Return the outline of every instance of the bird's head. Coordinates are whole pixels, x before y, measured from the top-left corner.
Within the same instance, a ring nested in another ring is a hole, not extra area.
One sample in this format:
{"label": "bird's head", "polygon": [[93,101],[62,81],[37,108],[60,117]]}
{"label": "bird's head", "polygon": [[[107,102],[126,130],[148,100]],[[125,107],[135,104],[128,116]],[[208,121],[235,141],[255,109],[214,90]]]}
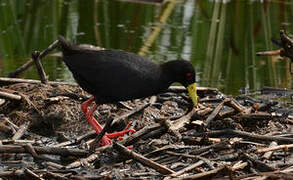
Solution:
{"label": "bird's head", "polygon": [[177,60],[173,61],[169,61],[162,66],[166,67],[163,69],[167,69],[169,76],[172,77],[172,81],[181,83],[182,85],[186,87],[190,98],[195,106],[197,106],[198,102],[197,92],[196,88],[195,77],[195,71],[192,65],[189,61],[183,60]]}

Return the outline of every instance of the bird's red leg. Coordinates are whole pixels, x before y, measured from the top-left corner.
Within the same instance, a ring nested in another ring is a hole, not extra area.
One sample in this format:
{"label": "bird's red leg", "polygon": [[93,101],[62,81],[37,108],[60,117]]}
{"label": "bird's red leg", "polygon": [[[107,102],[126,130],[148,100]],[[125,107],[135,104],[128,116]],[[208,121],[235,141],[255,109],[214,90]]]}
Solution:
{"label": "bird's red leg", "polygon": [[89,98],[89,99],[82,103],[81,107],[82,111],[86,114],[88,113],[88,107],[93,103],[91,102],[95,101],[95,97],[93,96]]}
{"label": "bird's red leg", "polygon": [[[98,135],[102,130],[103,128],[97,121],[93,116],[93,114],[98,106],[98,105],[95,104],[89,111],[88,107],[95,101],[95,97],[93,95],[92,97],[83,103],[82,102],[81,108],[84,113],[85,113],[86,117],[87,120],[92,127],[96,132]],[[132,123],[133,122],[129,122],[127,126],[122,131],[109,134],[107,133],[102,137],[101,141],[101,145],[103,146],[108,145],[112,143],[112,141],[111,139],[119,137],[129,132],[135,133],[136,131],[133,129],[129,129]]]}
{"label": "bird's red leg", "polygon": [[92,97],[88,99],[88,100],[83,103],[82,102],[81,108],[83,112],[84,112],[89,123],[97,133],[101,133],[100,132],[102,129],[101,125],[96,121],[92,115],[96,109],[97,108],[96,104],[91,110],[90,112],[88,109],[88,108],[93,102],[94,100],[95,102],[95,98],[93,95]]}
{"label": "bird's red leg", "polygon": [[[96,120],[93,116],[93,114],[96,109],[98,105],[95,104],[89,111],[88,108],[91,105],[95,99],[94,95],[93,97],[92,97],[88,100],[84,102],[81,106],[83,112],[85,113],[86,117],[87,120],[92,127],[96,132],[98,135],[102,130],[103,129],[102,127]],[[103,136],[101,140],[101,145],[103,146],[108,145],[112,143],[112,140],[105,136]]]}
{"label": "bird's red leg", "polygon": [[93,114],[97,108],[99,106],[95,104],[94,105],[94,106],[90,108],[90,109],[86,115],[86,119],[87,119],[89,123],[93,128],[96,132],[98,135],[102,130],[103,128],[102,127],[93,116]]}

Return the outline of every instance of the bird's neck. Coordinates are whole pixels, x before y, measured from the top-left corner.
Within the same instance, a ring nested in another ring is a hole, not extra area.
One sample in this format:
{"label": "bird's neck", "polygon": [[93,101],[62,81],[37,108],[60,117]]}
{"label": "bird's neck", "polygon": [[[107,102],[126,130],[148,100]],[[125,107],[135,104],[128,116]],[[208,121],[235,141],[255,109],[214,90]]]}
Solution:
{"label": "bird's neck", "polygon": [[160,64],[160,69],[161,71],[159,80],[161,88],[163,89],[167,89],[170,85],[176,81],[174,77],[174,75],[172,69],[170,69],[170,63],[166,62],[168,63],[165,63],[161,65]]}

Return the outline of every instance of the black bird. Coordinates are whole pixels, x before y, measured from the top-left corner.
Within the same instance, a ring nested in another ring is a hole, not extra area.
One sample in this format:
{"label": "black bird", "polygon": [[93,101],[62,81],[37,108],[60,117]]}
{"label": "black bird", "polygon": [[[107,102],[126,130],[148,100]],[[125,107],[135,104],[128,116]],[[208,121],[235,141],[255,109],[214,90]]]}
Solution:
{"label": "black bird", "polygon": [[[197,105],[197,99],[194,68],[190,62],[183,60],[176,60],[167,62],[161,65],[158,65],[147,59],[132,53],[125,52],[120,50],[92,50],[83,48],[73,44],[68,41],[63,37],[59,35],[59,41],[63,54],[63,60],[68,67],[76,81],[84,90],[93,95],[94,96],[82,104],[82,109],[85,114],[88,121],[97,133],[97,134],[101,133],[102,128],[98,122],[94,119],[93,114],[99,104],[110,103],[148,97],[163,92],[174,82],[178,82],[185,86],[194,105]],[[128,132],[136,132],[128,127],[121,132],[110,134],[106,134],[102,137],[101,142],[102,145],[107,145],[111,143],[110,137],[111,138],[122,135]],[[92,103],[94,100],[96,103],[89,111],[88,108]],[[107,122],[105,126],[107,128]]]}

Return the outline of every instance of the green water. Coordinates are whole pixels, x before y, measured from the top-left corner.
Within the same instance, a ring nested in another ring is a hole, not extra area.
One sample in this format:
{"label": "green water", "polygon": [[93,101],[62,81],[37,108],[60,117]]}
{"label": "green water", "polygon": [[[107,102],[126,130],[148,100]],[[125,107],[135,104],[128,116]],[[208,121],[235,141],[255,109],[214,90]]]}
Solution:
{"label": "green water", "polygon": [[[273,37],[278,38],[280,29],[285,28],[288,33],[293,33],[293,27],[289,17],[293,17],[293,2],[289,0],[257,1],[243,0],[222,1],[188,0],[166,1],[162,4],[151,4],[137,3],[113,0],[22,0],[0,0],[0,75],[4,76],[27,61],[34,50],[42,50],[55,41],[60,33],[75,43],[90,44],[113,49],[119,49],[140,54],[158,63],[181,58],[192,61],[197,73],[197,81],[200,86],[216,87],[228,94],[239,94],[239,89],[246,88],[252,90],[258,90],[264,86],[281,87],[291,88],[291,76],[289,72],[289,61],[276,58],[256,57],[255,53],[259,51],[277,49],[269,40]],[[65,81],[74,81],[71,74],[60,59],[56,57],[50,56],[45,58],[42,62],[50,80]],[[20,76],[26,78],[39,79],[34,66]],[[154,31],[158,32],[153,36]],[[153,37],[152,42],[149,37]]]}

